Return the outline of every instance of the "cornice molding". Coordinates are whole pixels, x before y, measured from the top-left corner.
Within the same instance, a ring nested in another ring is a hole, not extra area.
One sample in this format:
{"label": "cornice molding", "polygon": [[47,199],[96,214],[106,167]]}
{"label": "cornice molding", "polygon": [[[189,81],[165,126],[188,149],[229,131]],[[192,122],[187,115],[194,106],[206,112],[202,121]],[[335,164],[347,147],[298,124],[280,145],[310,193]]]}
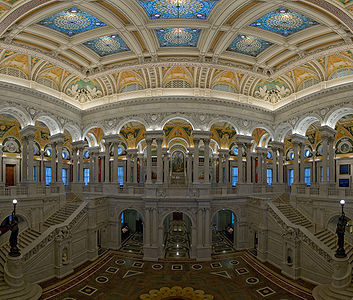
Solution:
{"label": "cornice molding", "polygon": [[6,89],[12,92],[21,92],[24,94],[38,98],[41,100],[44,100],[49,102],[52,104],[57,105],[80,115],[83,111],[76,107],[60,99],[45,93],[26,87],[25,87],[11,83],[5,82],[0,81],[0,89]]}

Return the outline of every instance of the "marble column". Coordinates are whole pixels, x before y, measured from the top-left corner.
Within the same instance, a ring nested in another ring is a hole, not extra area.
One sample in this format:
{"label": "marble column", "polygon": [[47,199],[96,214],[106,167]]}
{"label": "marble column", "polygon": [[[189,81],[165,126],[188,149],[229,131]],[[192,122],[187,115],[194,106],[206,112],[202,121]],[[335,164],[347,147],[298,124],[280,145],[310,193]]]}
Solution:
{"label": "marble column", "polygon": [[163,182],[163,169],[162,152],[162,137],[158,137],[157,139],[156,137],[157,149],[157,179],[156,183],[158,184],[162,184]]}
{"label": "marble column", "polygon": [[258,183],[262,184],[263,182],[263,157],[260,152],[257,152],[258,160],[257,172],[258,178]]}
{"label": "marble column", "polygon": [[131,183],[131,154],[128,150],[130,149],[127,150],[126,159],[126,183],[129,184]]}
{"label": "marble column", "polygon": [[316,183],[318,182],[317,177],[317,167],[316,156],[316,152],[315,150],[311,153],[313,154],[312,159],[312,171],[311,173],[312,183]]}
{"label": "marble column", "polygon": [[205,184],[209,184],[210,182],[209,177],[210,172],[209,165],[209,155],[210,147],[209,149],[210,140],[209,138],[205,138],[203,139],[204,145],[204,182]]}
{"label": "marble column", "polygon": [[110,181],[110,152],[111,142],[109,141],[105,141],[105,155],[104,153],[105,161],[104,160],[105,167],[104,182],[107,183],[111,182]]}
{"label": "marble column", "polygon": [[229,151],[228,149],[225,155],[225,183],[228,187],[230,181],[230,177],[229,175],[230,169],[229,156],[230,158]]}
{"label": "marble column", "polygon": [[94,152],[94,182],[97,183],[99,182],[99,147],[96,147],[95,151]]}
{"label": "marble column", "polygon": [[335,156],[334,141],[334,137],[336,136],[331,136],[328,140],[328,157],[329,175],[329,182],[330,184],[334,184],[335,182]]}
{"label": "marble column", "polygon": [[112,166],[113,170],[112,169],[113,178],[112,182],[114,183],[118,183],[118,152],[119,142],[120,141],[116,140],[114,141],[113,142],[113,162]]}
{"label": "marble column", "polygon": [[62,177],[63,159],[62,154],[63,142],[61,141],[57,141],[57,162],[58,160],[57,167],[57,181],[58,183],[62,183]]}
{"label": "marble column", "polygon": [[57,182],[56,178],[56,163],[57,153],[56,146],[56,142],[52,142],[51,145],[52,154],[51,155],[51,171],[52,173],[51,184],[53,184]]}
{"label": "marble column", "polygon": [[189,187],[192,183],[192,159],[193,159],[192,157],[193,153],[192,155],[193,150],[192,148],[188,148],[187,157],[187,180]]}
{"label": "marble column", "polygon": [[167,185],[169,184],[169,157],[168,148],[163,148],[163,155],[164,171],[164,184]]}
{"label": "marble column", "polygon": [[27,136],[28,148],[28,181],[33,182],[34,180],[33,172],[34,168],[34,135],[31,134]]}
{"label": "marble column", "polygon": [[299,143],[295,142],[294,143],[293,149],[294,153],[294,184],[298,184],[299,182]]}
{"label": "marble column", "polygon": [[138,174],[137,169],[138,169],[137,152],[139,150],[135,149],[134,148],[135,152],[133,154],[133,183],[136,184],[138,183]]}
{"label": "marble column", "polygon": [[139,167],[139,184],[143,184],[144,182],[144,161],[143,157],[144,159],[143,153],[138,153]]}
{"label": "marble column", "polygon": [[238,143],[238,156],[237,160],[238,174],[238,183],[242,183],[244,182],[243,165],[242,157],[243,155],[243,145],[242,143]]}
{"label": "marble column", "polygon": [[193,166],[194,180],[193,182],[194,184],[198,184],[199,182],[199,141],[201,141],[197,138],[194,138],[194,157]]}
{"label": "marble column", "polygon": [[283,148],[279,148],[279,154],[278,158],[279,162],[278,167],[278,182],[281,184],[285,183],[284,182],[284,172],[283,168],[284,160],[284,150]]}
{"label": "marble column", "polygon": [[5,179],[4,181],[3,172],[4,169],[3,164],[3,147],[4,146],[0,145],[0,184],[4,183]]}
{"label": "marble column", "polygon": [[146,160],[146,171],[147,175],[146,184],[152,184],[152,155],[151,151],[152,139],[147,139],[146,137],[146,145],[147,143],[146,150],[147,157]]}
{"label": "marble column", "polygon": [[84,182],[83,176],[84,170],[83,172],[84,168],[83,164],[84,156],[84,147],[83,145],[78,148],[79,152],[79,182],[82,183]]}
{"label": "marble column", "polygon": [[72,182],[75,183],[79,182],[78,181],[78,173],[77,175],[78,167],[77,169],[78,163],[78,158],[77,153],[78,149],[77,147],[73,147],[72,149],[73,153],[72,152],[73,164],[73,175],[72,179],[73,178]]}
{"label": "marble column", "polygon": [[44,161],[45,154],[44,150],[41,150],[40,153],[40,175],[41,173],[40,180],[41,184],[44,184],[45,186],[46,180],[46,176],[45,163],[44,165],[45,159]]}
{"label": "marble column", "polygon": [[28,144],[27,137],[22,137],[22,173],[22,183],[23,183],[27,182],[27,178],[28,160]]}
{"label": "marble column", "polygon": [[305,145],[306,144],[302,143],[300,145],[300,182],[301,184],[305,184],[305,158],[304,153]]}

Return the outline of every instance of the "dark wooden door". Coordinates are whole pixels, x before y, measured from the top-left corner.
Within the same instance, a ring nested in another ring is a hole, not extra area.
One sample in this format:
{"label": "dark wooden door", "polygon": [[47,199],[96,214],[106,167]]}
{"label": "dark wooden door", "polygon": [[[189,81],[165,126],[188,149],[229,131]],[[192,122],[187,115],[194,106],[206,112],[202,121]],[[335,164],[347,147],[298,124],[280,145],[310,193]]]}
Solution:
{"label": "dark wooden door", "polygon": [[174,221],[178,221],[183,219],[183,213],[179,212],[173,212],[173,219]]}
{"label": "dark wooden door", "polygon": [[15,184],[15,165],[7,164],[6,165],[6,186],[14,186]]}

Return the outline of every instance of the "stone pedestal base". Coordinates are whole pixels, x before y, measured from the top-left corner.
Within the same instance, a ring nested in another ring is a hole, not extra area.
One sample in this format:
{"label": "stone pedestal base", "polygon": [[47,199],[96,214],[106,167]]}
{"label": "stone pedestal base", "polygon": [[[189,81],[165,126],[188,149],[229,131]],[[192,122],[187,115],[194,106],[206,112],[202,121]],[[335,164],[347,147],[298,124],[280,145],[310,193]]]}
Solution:
{"label": "stone pedestal base", "polygon": [[349,262],[348,257],[344,258],[338,258],[334,257],[333,266],[334,269],[333,272],[331,284],[322,285],[315,287],[313,291],[313,295],[316,300],[329,300],[336,299],[345,300],[349,300],[353,299],[353,290],[349,286],[351,282],[352,272],[352,268]]}
{"label": "stone pedestal base", "polygon": [[74,193],[82,193],[83,189],[84,183],[80,183],[76,182],[77,183],[71,183],[71,191]]}
{"label": "stone pedestal base", "polygon": [[159,257],[159,253],[160,251],[159,247],[151,246],[145,246],[143,247],[144,255],[143,260],[154,261],[158,261]]}
{"label": "stone pedestal base", "polygon": [[210,261],[211,259],[212,250],[211,247],[197,247],[196,250],[197,254],[196,257],[198,261]]}
{"label": "stone pedestal base", "polygon": [[14,299],[25,300],[30,299],[34,300],[39,299],[42,293],[42,290],[40,286],[36,284],[32,284],[24,282],[23,277],[23,272],[22,255],[16,257],[12,257],[8,255],[7,260],[4,267],[4,279],[9,288],[2,288],[0,291],[0,299]]}
{"label": "stone pedestal base", "polygon": [[5,263],[4,270],[4,278],[6,283],[11,287],[17,288],[22,286],[24,285],[23,274],[22,255],[18,256],[19,257],[14,257],[7,255],[7,262]]}

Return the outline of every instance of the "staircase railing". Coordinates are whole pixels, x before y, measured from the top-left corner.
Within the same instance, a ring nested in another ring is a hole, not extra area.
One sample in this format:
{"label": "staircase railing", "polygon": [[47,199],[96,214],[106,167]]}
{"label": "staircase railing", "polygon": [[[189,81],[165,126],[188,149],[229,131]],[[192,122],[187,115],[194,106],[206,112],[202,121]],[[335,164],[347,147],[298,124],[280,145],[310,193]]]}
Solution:
{"label": "staircase railing", "polygon": [[56,239],[59,239],[68,235],[71,234],[71,230],[74,226],[87,212],[87,202],[83,202],[67,219],[67,220],[60,224],[56,225],[50,227],[45,231],[32,243],[22,250],[23,260],[25,262],[32,258],[36,254],[42,249],[43,249],[50,243]]}
{"label": "staircase railing", "polygon": [[315,236],[309,230],[302,226],[293,224],[290,220],[288,220],[276,206],[272,201],[267,201],[268,212],[285,231],[290,234],[295,236],[299,239],[304,242],[313,250],[328,262],[333,263],[332,250],[328,247]]}

